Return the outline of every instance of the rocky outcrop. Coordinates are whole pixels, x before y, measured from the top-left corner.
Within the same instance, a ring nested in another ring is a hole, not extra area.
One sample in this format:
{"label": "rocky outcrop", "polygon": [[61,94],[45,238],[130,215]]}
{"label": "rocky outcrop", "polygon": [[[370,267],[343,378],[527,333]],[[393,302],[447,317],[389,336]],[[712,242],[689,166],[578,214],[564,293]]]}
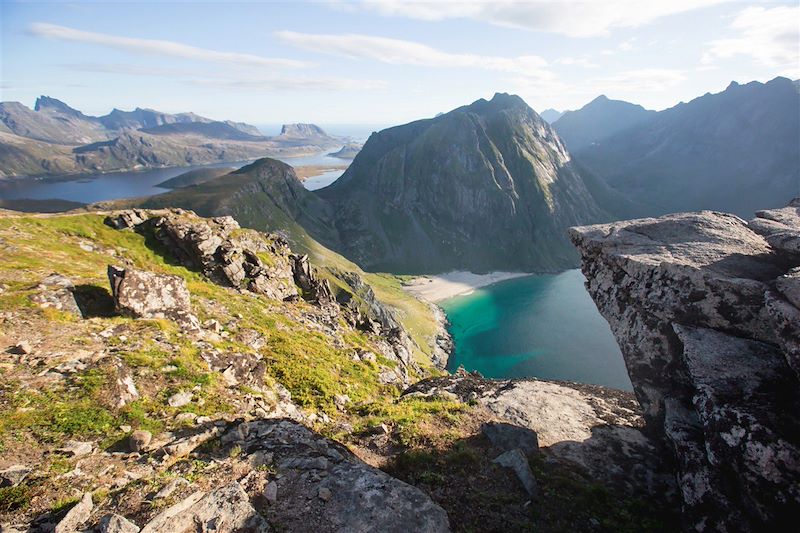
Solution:
{"label": "rocky outcrop", "polygon": [[760,212],[749,224],[736,216],[713,212],[690,213],[571,229],[571,238],[582,254],[588,289],[619,342],[637,397],[643,406],[649,432],[672,448],[688,525],[699,530],[746,531],[778,526],[800,511],[800,385],[798,381],[798,344],[797,269],[800,259],[794,247],[800,228],[800,201],[794,200],[787,208]]}
{"label": "rocky outcrop", "polygon": [[519,450],[527,455],[540,447],[553,457],[576,465],[589,473],[592,478],[627,494],[656,496],[666,502],[676,499],[676,487],[671,475],[671,463],[665,459],[660,443],[642,431],[644,421],[634,396],[629,393],[597,386],[566,382],[543,381],[534,379],[506,380],[486,379],[477,374],[468,374],[462,370],[451,376],[423,380],[409,387],[401,398],[436,398],[466,402],[486,408],[500,424],[486,424],[482,431],[498,448],[508,451]]}
{"label": "rocky outcrop", "polygon": [[[175,254],[182,264],[191,268],[198,268],[208,277],[218,283],[236,288],[245,289],[271,298],[280,300],[297,296],[297,291],[293,281],[288,243],[279,237],[266,241],[246,233],[235,235],[240,225],[231,217],[219,217],[204,219],[177,211],[150,220],[156,238]],[[269,254],[271,264],[265,263],[258,255]]]}
{"label": "rocky outcrop", "polygon": [[323,306],[334,305],[334,300],[330,286],[327,280],[323,280],[318,277],[314,269],[310,266],[307,255],[291,255],[292,267],[292,273],[296,284],[303,292],[304,298]]}
{"label": "rocky outcrop", "polygon": [[[217,480],[216,488],[198,490],[185,481],[171,484],[168,492],[185,494],[177,502],[143,521],[141,533],[167,533],[197,531],[241,532],[265,532],[274,530],[270,523],[283,531],[356,532],[369,531],[443,533],[450,531],[446,512],[421,491],[364,463],[343,446],[295,422],[283,419],[257,419],[230,424],[212,424],[213,438],[221,435],[218,448],[226,452],[215,460],[223,462],[222,479]],[[105,515],[100,521],[100,530],[107,531],[110,524],[116,524],[123,532],[137,527],[133,521],[118,515]],[[202,460],[212,451],[205,451],[196,456]],[[195,450],[206,439],[192,442]],[[163,449],[175,449],[175,444],[169,444]]]}
{"label": "rocky outcrop", "polygon": [[[314,324],[332,330],[339,329],[342,317],[351,327],[376,335],[375,343],[387,358],[401,363],[395,368],[386,370],[383,377],[386,383],[410,384],[411,374],[421,370],[413,359],[414,343],[391,309],[377,299],[371,287],[356,273],[331,269],[332,275],[350,289],[334,295],[330,281],[310,264],[306,254],[293,254],[284,236],[241,229],[238,223],[230,216],[204,218],[183,209],[146,210],[134,209],[109,214],[104,221],[107,225],[120,230],[132,229],[150,234],[184,266],[198,270],[211,280],[221,285],[262,295],[277,300],[303,299],[315,305],[319,311],[313,317]],[[229,361],[228,354],[221,360],[212,353],[202,355],[213,369],[223,371],[228,383],[249,383],[263,370],[263,363],[244,356],[234,358],[234,364]],[[147,286],[150,292],[157,275],[152,274]],[[175,315],[162,309],[160,316]],[[135,310],[129,310],[135,316],[146,316]],[[140,294],[134,299],[141,300],[146,295]],[[164,301],[154,305],[164,307]]]}

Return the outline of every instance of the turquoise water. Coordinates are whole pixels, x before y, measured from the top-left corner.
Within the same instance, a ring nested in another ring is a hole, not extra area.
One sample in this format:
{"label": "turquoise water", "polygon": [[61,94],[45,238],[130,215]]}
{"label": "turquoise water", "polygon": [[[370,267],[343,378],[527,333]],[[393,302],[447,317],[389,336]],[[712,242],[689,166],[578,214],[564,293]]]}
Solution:
{"label": "turquoise water", "polygon": [[455,347],[448,366],[453,371],[461,364],[469,371],[477,370],[486,377],[500,378],[536,377],[545,379],[564,380],[608,386],[628,391],[632,389],[621,354],[607,323],[599,313],[583,285],[585,279],[578,269],[555,275],[536,275],[513,279],[478,289],[471,294],[448,299],[439,304],[447,314]]}

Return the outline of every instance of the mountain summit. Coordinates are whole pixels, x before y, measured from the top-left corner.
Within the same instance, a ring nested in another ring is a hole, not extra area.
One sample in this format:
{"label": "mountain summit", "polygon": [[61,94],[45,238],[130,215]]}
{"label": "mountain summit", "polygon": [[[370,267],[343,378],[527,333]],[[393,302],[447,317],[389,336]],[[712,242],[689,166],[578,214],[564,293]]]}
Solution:
{"label": "mountain summit", "polygon": [[589,185],[572,164],[570,156],[555,131],[518,96],[498,93],[490,100],[481,99],[437,117],[418,121],[373,133],[342,178],[316,193],[330,204],[340,242],[328,243],[365,268],[405,272],[434,272],[454,269],[487,270],[558,270],[576,265],[576,257],[566,238],[566,227],[607,218],[606,212],[596,203]]}
{"label": "mountain summit", "polygon": [[642,106],[623,101],[610,99],[604,95],[600,95],[579,110],[566,112],[554,122],[553,126],[566,144],[569,150],[574,151],[596,143],[655,114],[655,111],[646,110]]}

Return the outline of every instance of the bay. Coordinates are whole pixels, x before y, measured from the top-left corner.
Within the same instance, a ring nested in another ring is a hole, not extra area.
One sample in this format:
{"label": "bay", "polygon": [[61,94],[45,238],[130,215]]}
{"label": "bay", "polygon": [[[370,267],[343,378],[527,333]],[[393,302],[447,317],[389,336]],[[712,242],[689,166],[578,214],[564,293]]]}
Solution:
{"label": "bay", "polygon": [[585,279],[579,270],[571,270],[555,275],[536,275],[521,277],[480,288],[469,294],[448,299],[438,303],[447,315],[455,347],[447,368],[452,371],[463,365],[467,371],[476,370],[489,378],[514,378],[533,377],[601,385],[628,391],[632,390],[622,356],[608,325],[598,311],[583,284]]}

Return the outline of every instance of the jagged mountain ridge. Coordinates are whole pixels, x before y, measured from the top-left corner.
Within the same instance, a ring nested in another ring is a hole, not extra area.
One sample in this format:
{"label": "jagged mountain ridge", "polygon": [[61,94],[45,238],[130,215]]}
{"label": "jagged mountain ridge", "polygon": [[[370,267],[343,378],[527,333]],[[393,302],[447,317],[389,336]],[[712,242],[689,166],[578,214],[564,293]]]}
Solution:
{"label": "jagged mountain ridge", "polygon": [[137,108],[132,111],[123,111],[115,108],[109,114],[101,116],[89,116],[59,100],[48,96],[41,96],[36,100],[33,111],[19,102],[0,102],[0,120],[10,132],[23,137],[60,144],[85,144],[92,141],[107,140],[116,136],[121,130],[130,129],[139,130],[173,124],[221,124],[251,136],[263,136],[256,127],[248,124],[229,121],[217,121],[191,113],[169,114],[150,109]]}
{"label": "jagged mountain ridge", "polygon": [[344,139],[330,135],[314,124],[284,124],[284,132],[291,133],[270,137],[264,136],[255,126],[231,121],[216,121],[191,113],[170,114],[139,108],[129,112],[116,109],[101,117],[88,116],[56,99],[44,96],[37,99],[34,111],[17,102],[0,102],[0,176],[41,176],[168,166],[179,166],[250,160],[268,155],[305,155],[342,146]]}
{"label": "jagged mountain ridge", "polygon": [[574,151],[576,160],[601,177],[613,188],[633,201],[645,205],[645,215],[657,215],[670,212],[709,209],[727,211],[749,218],[759,208],[780,206],[800,192],[800,96],[795,82],[779,77],[765,83],[753,82],[742,85],[732,82],[724,92],[705,95],[657,113],[595,144]]}

